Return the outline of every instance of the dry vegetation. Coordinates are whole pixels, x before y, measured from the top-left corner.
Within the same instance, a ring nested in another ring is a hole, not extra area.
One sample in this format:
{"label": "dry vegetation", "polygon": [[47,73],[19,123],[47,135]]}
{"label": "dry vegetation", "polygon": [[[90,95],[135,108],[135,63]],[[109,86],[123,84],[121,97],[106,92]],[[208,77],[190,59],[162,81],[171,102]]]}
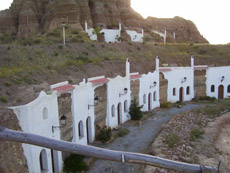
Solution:
{"label": "dry vegetation", "polygon": [[[66,28],[66,46],[62,46],[62,29],[57,29],[50,33],[35,36],[31,38],[19,38],[14,41],[14,36],[5,34],[1,36],[0,41],[1,42],[0,49],[0,94],[1,100],[0,105],[9,105],[22,104],[32,100],[36,97],[30,93],[36,93],[36,95],[42,90],[47,89],[50,84],[68,80],[74,83],[78,83],[84,78],[105,75],[111,77],[124,74],[125,61],[128,57],[131,62],[131,72],[147,73],[154,70],[155,60],[156,55],[160,57],[160,62],[170,64],[181,66],[186,66],[190,65],[190,58],[192,54],[196,56],[195,64],[224,65],[230,64],[230,45],[214,45],[189,43],[185,44],[163,44],[151,42],[146,42],[140,44],[129,42],[124,42],[120,44],[112,44],[100,43],[89,40],[87,34],[77,30],[73,30]],[[23,95],[27,95],[28,99],[24,101]],[[28,91],[24,90],[26,86]],[[19,91],[15,92],[18,88]],[[20,95],[23,91],[24,94]]]}
{"label": "dry vegetation", "polygon": [[[191,163],[214,166],[217,167],[219,161],[222,161],[221,170],[223,172],[230,172],[229,164],[226,159],[227,157],[229,161],[229,157],[230,149],[223,149],[223,141],[226,141],[227,136],[229,140],[229,133],[225,132],[225,136],[220,139],[221,134],[222,134],[226,127],[230,125],[230,119],[229,115],[230,107],[230,100],[224,100],[222,101],[202,101],[203,106],[192,111],[182,114],[180,114],[171,119],[169,123],[164,126],[162,131],[159,135],[154,141],[150,149],[151,154],[165,158]],[[157,168],[149,166],[145,166],[145,172],[164,172],[164,169]]]}

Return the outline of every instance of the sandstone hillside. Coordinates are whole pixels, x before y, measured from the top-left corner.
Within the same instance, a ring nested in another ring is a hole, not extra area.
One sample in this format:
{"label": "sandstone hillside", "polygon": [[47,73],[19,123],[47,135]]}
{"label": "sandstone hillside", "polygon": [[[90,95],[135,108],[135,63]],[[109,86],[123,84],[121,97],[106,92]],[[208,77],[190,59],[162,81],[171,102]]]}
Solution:
{"label": "sandstone hillside", "polygon": [[185,20],[185,19],[178,17],[171,19],[148,18],[147,20],[143,19],[140,14],[139,14],[132,9],[130,5],[130,0],[42,0],[14,0],[10,8],[0,12],[0,36],[9,33],[17,37],[24,37],[33,36],[39,33],[45,33],[50,32],[57,28],[60,28],[63,21],[67,23],[68,27],[78,30],[83,30],[85,21],[87,21],[90,27],[113,28],[118,28],[118,24],[121,23],[123,29],[136,29],[139,33],[143,27],[145,31],[148,39],[156,41],[162,41],[159,37],[151,32],[152,29],[156,29],[160,32],[166,29],[169,31],[169,41],[172,37],[172,33],[177,32],[177,41],[182,42],[188,42],[207,43],[206,39],[202,37],[193,22]]}

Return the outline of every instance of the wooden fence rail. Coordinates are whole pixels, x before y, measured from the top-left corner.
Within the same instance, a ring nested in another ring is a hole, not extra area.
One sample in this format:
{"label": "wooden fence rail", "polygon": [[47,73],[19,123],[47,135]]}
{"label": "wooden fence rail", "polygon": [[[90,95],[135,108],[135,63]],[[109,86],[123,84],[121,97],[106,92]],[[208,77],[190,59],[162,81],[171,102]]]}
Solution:
{"label": "wooden fence rail", "polygon": [[185,172],[218,172],[216,167],[196,165],[197,164],[191,164],[165,159],[149,155],[136,153],[119,151],[104,149],[97,147],[82,145],[71,142],[62,141],[37,135],[23,132],[12,130],[0,126],[0,140],[10,141],[24,143],[48,148],[56,150],[68,152],[93,157],[100,159],[109,160],[126,163],[130,163],[143,164],[150,165],[163,168]]}

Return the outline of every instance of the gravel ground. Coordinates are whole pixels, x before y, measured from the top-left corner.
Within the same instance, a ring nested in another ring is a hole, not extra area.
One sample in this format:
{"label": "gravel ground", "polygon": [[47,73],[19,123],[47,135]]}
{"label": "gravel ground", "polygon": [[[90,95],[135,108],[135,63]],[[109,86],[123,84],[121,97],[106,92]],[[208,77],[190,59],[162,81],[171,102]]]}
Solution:
{"label": "gravel ground", "polygon": [[[153,116],[149,117],[143,122],[141,126],[136,125],[134,126],[132,122],[128,122],[124,124],[122,124],[122,128],[126,128],[129,129],[130,133],[124,137],[116,138],[112,143],[104,145],[99,145],[99,147],[116,150],[141,153],[146,153],[149,147],[152,142],[157,136],[161,129],[162,124],[167,122],[171,119],[173,115],[191,110],[199,106],[194,104],[187,104],[180,108],[176,108],[174,107],[170,109],[163,109],[155,111],[156,110],[152,111]],[[103,173],[101,172],[108,173],[113,172],[117,173],[117,172],[121,173],[138,172],[141,166],[137,164],[133,164],[125,163],[125,164],[118,162],[102,160],[96,160],[91,166],[89,172],[92,173]]]}

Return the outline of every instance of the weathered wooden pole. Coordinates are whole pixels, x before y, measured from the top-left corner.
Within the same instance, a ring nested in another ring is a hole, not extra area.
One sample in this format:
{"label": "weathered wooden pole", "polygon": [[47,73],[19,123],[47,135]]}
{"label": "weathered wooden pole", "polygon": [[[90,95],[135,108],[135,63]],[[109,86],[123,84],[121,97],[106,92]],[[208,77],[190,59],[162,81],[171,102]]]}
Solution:
{"label": "weathered wooden pole", "polygon": [[93,157],[106,160],[109,160],[126,163],[133,163],[150,165],[163,168],[180,171],[187,172],[217,172],[217,169],[215,167],[198,165],[185,163],[161,158],[149,155],[136,153],[127,152],[104,149],[97,147],[90,146],[77,144],[72,142],[68,142],[54,139],[41,136],[33,134],[23,132],[7,129],[1,126],[0,127],[0,140],[3,140],[16,142],[25,143],[57,150]]}

